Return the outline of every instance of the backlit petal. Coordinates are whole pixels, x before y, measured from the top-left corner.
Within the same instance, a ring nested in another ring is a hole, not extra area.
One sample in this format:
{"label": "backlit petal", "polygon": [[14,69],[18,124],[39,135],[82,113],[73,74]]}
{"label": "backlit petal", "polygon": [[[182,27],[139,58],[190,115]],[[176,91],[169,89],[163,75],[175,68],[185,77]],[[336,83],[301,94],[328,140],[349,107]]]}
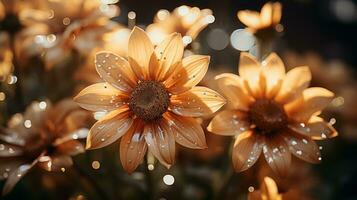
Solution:
{"label": "backlit petal", "polygon": [[260,97],[262,96],[261,91],[261,87],[260,89],[259,84],[261,73],[261,67],[259,62],[253,56],[248,53],[244,52],[241,52],[240,57],[239,65],[239,69],[238,69],[240,77],[242,77],[248,84],[248,88],[254,96],[255,97]]}
{"label": "backlit petal", "polygon": [[276,137],[269,138],[265,137],[265,141],[263,147],[263,151],[265,158],[267,162],[274,172],[283,177],[287,175],[289,171],[289,169],[291,162],[291,155],[288,146],[284,140],[285,139],[280,136],[274,136]]}
{"label": "backlit petal", "polygon": [[245,113],[235,110],[224,110],[216,115],[212,120],[208,126],[207,129],[209,131],[219,135],[231,136],[239,134],[248,130],[250,125],[250,124]]}
{"label": "backlit petal", "polygon": [[198,117],[212,114],[222,107],[225,103],[225,99],[220,95],[216,92],[208,88],[204,87],[195,87],[190,90],[180,94],[176,95],[172,95],[170,100],[171,102],[169,108],[175,113],[183,116]]}
{"label": "backlit petal", "polygon": [[334,96],[334,94],[330,91],[326,89],[318,87],[313,87],[307,89],[303,91],[302,99],[287,105],[285,108],[289,117],[293,118],[295,121],[300,122],[307,122],[313,114],[319,112],[329,105],[332,100]]}
{"label": "backlit petal", "polygon": [[315,140],[322,140],[324,139],[336,137],[338,134],[336,130],[334,129],[332,125],[326,122],[321,118],[316,116],[312,116],[308,123],[292,123],[288,125],[289,128],[294,131],[305,136],[307,136]]}
{"label": "backlit petal", "polygon": [[264,5],[261,10],[260,16],[261,18],[261,22],[263,26],[268,26],[272,24],[273,5],[273,3],[269,2],[265,4]]}
{"label": "backlit petal", "polygon": [[234,109],[236,109],[244,111],[248,111],[249,107],[249,106],[254,100],[248,93],[245,86],[242,78],[236,75],[228,73],[224,73],[214,77],[217,82],[218,86],[223,95],[227,98],[228,104],[228,106]]}
{"label": "backlit petal", "polygon": [[120,109],[112,111],[100,120],[94,124],[89,133],[87,138],[87,142],[86,149],[96,149],[104,147],[111,144],[117,140],[128,131],[132,124],[133,120],[129,113],[128,108],[120,108]]}
{"label": "backlit petal", "polygon": [[109,84],[107,83],[97,83],[92,85],[91,85],[83,89],[74,99],[78,104],[80,106],[85,109],[92,111],[110,111],[116,109],[124,104],[128,98],[128,95],[119,90],[116,89]]}
{"label": "backlit petal", "polygon": [[183,146],[194,149],[202,149],[207,148],[207,146],[204,132],[201,126],[197,121],[196,119],[188,117],[183,117],[170,112],[168,112],[164,114],[164,118],[166,121],[165,127],[166,131],[171,132],[175,138],[176,142]]}
{"label": "backlit petal", "polygon": [[246,10],[242,10],[237,13],[237,15],[240,21],[247,26],[255,29],[259,27],[261,23],[260,18],[260,14],[258,12],[254,11]]}
{"label": "backlit petal", "polygon": [[133,124],[126,134],[122,137],[120,144],[120,159],[124,169],[129,173],[132,173],[143,160],[147,150],[147,146],[145,140],[143,132],[144,127],[142,123],[138,120],[133,123]]}
{"label": "backlit petal", "polygon": [[162,126],[161,122],[157,122],[159,123],[147,124],[146,123],[144,131],[145,139],[145,140],[148,146],[149,151],[160,161],[160,163],[169,168],[174,164],[175,156],[175,139],[171,132],[166,132],[164,128]]}
{"label": "backlit petal", "polygon": [[253,132],[254,131],[249,130],[249,131],[239,134],[235,141],[233,149],[232,158],[234,169],[238,172],[243,171],[251,167],[258,159],[261,153],[262,147],[261,140],[260,142],[260,137]]}
{"label": "backlit petal", "polygon": [[301,135],[292,132],[288,132],[283,134],[283,136],[285,140],[289,147],[291,153],[295,155],[297,157],[307,162],[314,163],[319,163],[321,159],[321,157],[319,148],[315,142],[311,139],[309,137],[305,137]]}
{"label": "backlit petal", "polygon": [[266,97],[270,99],[271,98],[278,92],[285,75],[285,69],[284,64],[279,56],[276,53],[272,53],[262,62],[263,72],[266,79]]}
{"label": "backlit petal", "polygon": [[79,154],[85,152],[85,149],[81,142],[74,140],[70,140],[66,142],[64,142],[56,146],[56,151],[58,154],[62,154],[67,155],[74,156]]}
{"label": "backlit petal", "polygon": [[283,81],[283,83],[279,92],[275,98],[275,100],[281,103],[285,103],[290,102],[301,96],[303,91],[309,86],[311,79],[311,72],[309,68],[310,67],[303,66],[301,67],[297,67],[287,72],[287,73]]}
{"label": "backlit petal", "polygon": [[130,92],[136,84],[137,80],[128,62],[123,58],[117,55],[110,52],[100,52],[96,54],[95,63],[96,69],[101,78],[119,90],[126,92]]}
{"label": "backlit petal", "polygon": [[155,69],[150,69],[151,74],[154,75],[154,79],[158,81],[162,81],[166,79],[175,68],[174,67],[176,63],[180,62],[183,56],[184,46],[183,44],[181,35],[177,33],[174,33],[169,36],[161,43],[155,48],[155,53],[158,60],[158,66],[152,65],[150,65],[150,68],[154,68]]}
{"label": "backlit petal", "polygon": [[154,48],[149,38],[145,32],[145,31],[140,28],[136,27],[135,26],[130,36],[128,46],[128,55],[130,64],[138,78],[138,79],[142,80],[147,78],[148,74],[148,69],[150,58],[153,52],[154,52]]}
{"label": "backlit petal", "polygon": [[263,199],[265,198],[267,200],[282,200],[281,197],[278,192],[278,188],[275,182],[272,178],[268,177],[264,177],[264,179],[263,183],[260,188],[261,194]]}
{"label": "backlit petal", "polygon": [[169,77],[164,82],[164,84],[168,89],[171,93],[176,94],[186,91],[197,85],[203,78],[207,71],[210,60],[209,56],[196,55],[192,55],[192,56],[185,57],[182,61],[182,65],[177,66],[175,71],[171,73]]}

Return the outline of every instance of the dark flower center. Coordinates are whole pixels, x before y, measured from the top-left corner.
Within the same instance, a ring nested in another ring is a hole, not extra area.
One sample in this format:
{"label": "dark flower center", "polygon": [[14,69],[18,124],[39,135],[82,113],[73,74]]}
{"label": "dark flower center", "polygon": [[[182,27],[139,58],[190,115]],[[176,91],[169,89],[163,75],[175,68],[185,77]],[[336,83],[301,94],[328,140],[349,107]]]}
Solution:
{"label": "dark flower center", "polygon": [[129,105],[129,108],[133,111],[136,116],[145,121],[152,121],[161,118],[162,114],[166,112],[168,108],[169,104],[170,97],[163,84],[158,82],[152,81],[143,81],[139,83],[131,94]]}
{"label": "dark flower center", "polygon": [[11,34],[18,32],[22,27],[22,23],[21,25],[19,18],[14,14],[7,14],[3,20],[1,21],[0,22],[0,29],[1,31],[5,31]]}
{"label": "dark flower center", "polygon": [[252,122],[256,127],[257,128],[259,133],[266,134],[270,134],[276,132],[276,131],[285,127],[288,119],[283,107],[275,102],[271,100],[264,99],[260,99],[255,102],[250,108],[249,115]]}

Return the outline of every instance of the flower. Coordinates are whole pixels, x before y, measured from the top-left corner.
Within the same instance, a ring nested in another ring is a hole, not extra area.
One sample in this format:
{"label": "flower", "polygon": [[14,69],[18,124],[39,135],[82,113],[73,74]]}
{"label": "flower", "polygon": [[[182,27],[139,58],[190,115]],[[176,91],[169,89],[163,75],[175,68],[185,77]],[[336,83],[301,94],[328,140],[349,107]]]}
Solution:
{"label": "flower", "polygon": [[276,54],[272,53],[261,63],[248,53],[241,53],[240,59],[239,72],[240,76],[228,73],[222,74],[216,77],[220,88],[230,103],[228,109],[221,112],[214,117],[208,127],[209,131],[221,135],[236,136],[233,151],[232,160],[236,171],[242,171],[251,167],[258,159],[262,151],[266,160],[272,169],[278,174],[283,176],[287,174],[291,160],[291,153],[302,160],[313,163],[317,163],[321,160],[319,148],[313,140],[320,140],[337,136],[336,130],[328,123],[318,116],[323,108],[329,105],[334,96],[332,92],[320,87],[307,88],[311,79],[311,73],[308,67],[304,66],[295,68],[285,74],[284,64]]}
{"label": "flower", "polygon": [[255,11],[247,10],[238,11],[237,15],[239,20],[245,25],[248,27],[247,30],[254,34],[259,34],[259,32],[265,32],[273,30],[274,31],[279,23],[281,19],[282,13],[282,8],[281,3],[277,2],[273,3],[271,2],[267,2],[262,8],[260,13]]}
{"label": "flower", "polygon": [[283,195],[278,193],[278,188],[275,182],[272,178],[268,177],[265,177],[261,186],[259,190],[251,192],[248,195],[248,200],[282,200],[287,198],[283,198]]}
{"label": "flower", "polygon": [[84,146],[76,139],[81,139],[86,137],[88,130],[82,129],[91,118],[88,112],[82,110],[72,100],[64,100],[53,107],[46,101],[32,103],[27,109],[24,115],[16,114],[12,117],[8,124],[8,128],[0,128],[0,180],[7,179],[3,190],[3,194],[9,193],[16,184],[29,170],[35,166],[40,167],[48,171],[63,171],[72,165],[72,160],[71,156],[84,152]]}
{"label": "flower", "polygon": [[73,1],[69,0],[57,1],[40,0],[36,9],[28,10],[23,15],[23,20],[28,28],[23,30],[21,37],[23,44],[18,44],[19,54],[23,56],[28,57],[36,55],[40,55],[44,52],[44,60],[47,68],[49,69],[71,55],[72,51],[76,51],[83,55],[87,55],[93,48],[102,45],[102,35],[116,27],[116,23],[110,21],[110,18],[115,16],[118,10],[115,5],[108,5],[103,3],[99,0],[83,0]]}
{"label": "flower", "polygon": [[156,15],[153,23],[147,27],[147,32],[150,38],[155,45],[159,44],[166,37],[172,33],[177,32],[184,36],[184,44],[186,45],[192,42],[203,29],[209,24],[214,22],[214,17],[210,9],[200,9],[196,7],[191,7],[184,5],[177,8],[171,13],[166,10],[160,10]]}
{"label": "flower", "polygon": [[148,149],[160,162],[168,168],[174,163],[175,151],[175,141],[183,146],[196,149],[206,148],[205,135],[199,123],[193,118],[211,114],[218,110],[226,102],[219,94],[207,87],[194,87],[203,77],[208,69],[209,61],[209,56],[194,55],[182,59],[184,47],[180,33],[173,33],[155,48],[146,34],[142,29],[135,27],[130,36],[128,46],[128,60],[109,52],[99,52],[96,57],[96,67],[99,74],[105,82],[92,85],[81,91],[74,99],[81,107],[93,111],[108,111],[109,113],[97,122],[90,130],[87,140],[87,149],[97,149],[108,145],[121,138],[120,147],[120,160],[125,170],[130,173],[139,165]]}

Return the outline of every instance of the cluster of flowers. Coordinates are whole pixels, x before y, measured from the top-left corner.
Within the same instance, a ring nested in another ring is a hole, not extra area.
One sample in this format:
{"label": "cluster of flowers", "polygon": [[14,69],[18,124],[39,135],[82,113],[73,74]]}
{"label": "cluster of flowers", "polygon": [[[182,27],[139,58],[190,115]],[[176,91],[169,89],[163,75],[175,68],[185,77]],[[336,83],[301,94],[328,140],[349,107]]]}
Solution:
{"label": "cluster of flowers", "polygon": [[[320,151],[314,140],[319,140],[335,137],[338,132],[318,115],[333,99],[334,93],[319,87],[308,88],[311,78],[311,72],[307,66],[298,67],[286,72],[284,64],[276,53],[264,54],[257,57],[243,51],[240,56],[238,75],[225,73],[215,76],[221,94],[207,87],[198,86],[208,70],[210,57],[201,55],[184,56],[185,47],[196,37],[201,30],[214,20],[210,10],[181,6],[171,13],[165,10],[158,11],[154,22],[145,31],[135,26],[132,31],[125,27],[109,20],[118,13],[117,7],[94,0],[64,1],[36,1],[30,4],[26,1],[3,1],[0,5],[0,41],[6,43],[12,37],[14,44],[12,49],[9,45],[1,45],[0,74],[3,79],[11,72],[13,55],[24,58],[40,55],[49,70],[75,51],[90,58],[85,68],[98,73],[100,78],[90,79],[93,84],[83,89],[74,99],[77,104],[69,100],[64,100],[52,107],[49,102],[34,102],[23,115],[17,114],[9,121],[7,129],[2,127],[0,137],[0,157],[5,161],[0,163],[0,179],[7,179],[3,193],[8,193],[26,172],[34,166],[39,166],[50,171],[64,170],[72,164],[71,156],[84,152],[84,147],[76,139],[87,138],[86,149],[96,149],[104,147],[120,139],[120,158],[123,168],[131,174],[142,162],[148,151],[162,164],[168,168],[175,163],[175,143],[194,150],[207,148],[204,130],[197,118],[207,116],[214,116],[206,130],[219,135],[235,137],[232,154],[233,167],[238,173],[252,167],[262,154],[273,171],[283,177],[288,173],[291,162],[291,154],[307,162],[316,163],[321,161]],[[247,26],[247,30],[263,41],[270,40],[280,22],[282,6],[278,3],[268,3],[262,9],[261,13],[250,11],[240,11],[237,16]],[[273,179],[265,178],[261,191],[251,192],[250,199],[281,199]],[[91,113],[84,110],[106,113],[87,132],[85,128],[93,121]],[[89,74],[77,73],[78,77],[86,79]],[[217,114],[214,114],[225,105],[224,109]]]}

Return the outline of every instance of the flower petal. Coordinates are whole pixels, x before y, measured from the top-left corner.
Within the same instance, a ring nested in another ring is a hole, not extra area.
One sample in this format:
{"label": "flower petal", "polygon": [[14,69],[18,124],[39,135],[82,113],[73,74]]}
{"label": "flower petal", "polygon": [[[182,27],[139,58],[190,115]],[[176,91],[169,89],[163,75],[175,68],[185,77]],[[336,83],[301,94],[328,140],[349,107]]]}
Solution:
{"label": "flower petal", "polygon": [[172,72],[175,68],[174,67],[176,63],[180,62],[183,56],[184,46],[183,44],[181,35],[178,33],[173,33],[169,36],[161,43],[155,48],[155,53],[158,60],[158,65],[150,65],[150,75],[151,73],[153,79],[157,81],[164,81]]}
{"label": "flower petal", "polygon": [[74,140],[70,140],[65,142],[64,142],[56,146],[56,153],[61,154],[73,156],[80,154],[85,152],[85,149],[81,142]]}
{"label": "flower petal", "polygon": [[278,188],[275,182],[272,178],[268,177],[264,177],[264,179],[263,183],[260,188],[260,190],[262,194],[261,198],[268,200],[282,200],[281,197],[278,192]]}
{"label": "flower petal", "polygon": [[158,122],[160,123],[147,124],[144,129],[145,140],[148,146],[149,150],[160,162],[162,164],[169,168],[174,164],[175,156],[175,139],[171,132],[166,132],[164,128],[162,126],[162,122]]}
{"label": "flower petal", "polygon": [[291,153],[292,153],[297,157],[307,162],[314,163],[319,163],[321,159],[321,156],[319,148],[315,142],[311,139],[309,137],[305,137],[292,132],[288,132],[283,134],[283,136],[285,140],[289,147]]}
{"label": "flower petal", "polygon": [[87,139],[87,144],[86,149],[96,149],[104,147],[111,144],[117,140],[127,132],[131,126],[133,122],[127,107],[125,107],[111,112],[94,124],[89,133]]}
{"label": "flower petal", "polygon": [[261,19],[262,26],[270,26],[272,23],[273,6],[273,3],[269,2],[263,5],[265,6],[262,7],[260,15]]}
{"label": "flower petal", "polygon": [[262,63],[264,76],[265,76],[267,87],[266,94],[265,94],[267,98],[272,98],[278,92],[282,82],[285,75],[285,69],[284,64],[279,56],[275,53],[271,53]]}
{"label": "flower petal", "polygon": [[120,159],[124,169],[129,173],[129,174],[133,172],[142,161],[146,153],[147,149],[147,147],[143,133],[143,124],[138,120],[136,120],[126,134],[124,134],[121,140],[120,145]]}
{"label": "flower petal", "polygon": [[194,149],[202,149],[207,148],[207,146],[204,131],[203,131],[201,126],[197,121],[196,119],[188,117],[183,117],[170,112],[166,112],[164,115],[165,122],[164,127],[168,132],[172,132],[172,133],[175,138],[176,142],[183,146]]}
{"label": "flower petal", "polygon": [[255,97],[260,97],[262,96],[259,82],[260,82],[261,72],[261,67],[259,62],[253,56],[248,53],[244,52],[241,52],[240,56],[239,67],[239,75],[247,82],[248,86],[248,87],[254,96]]}
{"label": "flower petal", "polygon": [[138,79],[143,80],[147,78],[148,76],[148,69],[150,58],[153,52],[154,52],[154,48],[149,38],[145,32],[145,31],[140,28],[136,27],[135,26],[129,38],[128,47],[128,54],[130,66],[132,67]]}
{"label": "flower petal", "polygon": [[128,97],[128,95],[116,89],[109,84],[105,83],[97,83],[92,85],[91,85],[83,89],[74,99],[78,104],[80,106],[85,109],[92,111],[110,111],[116,109],[121,106],[125,103]]}
{"label": "flower petal", "polygon": [[23,154],[23,152],[22,148],[14,145],[4,143],[0,143],[0,157],[9,157],[18,156]]}
{"label": "flower petal", "polygon": [[228,73],[224,73],[215,77],[215,80],[217,80],[217,83],[220,90],[227,99],[228,103],[228,104],[231,108],[246,111],[248,111],[249,107],[249,106],[254,100],[253,98],[249,96],[248,92],[246,89],[242,78],[236,75]]}
{"label": "flower petal", "polygon": [[235,110],[224,110],[216,115],[212,120],[208,126],[207,129],[209,131],[219,135],[230,136],[236,135],[244,132],[248,130],[250,125],[250,124],[245,113]]}
{"label": "flower petal", "polygon": [[137,79],[129,64],[127,60],[115,54],[108,52],[103,51],[96,54],[95,63],[97,72],[103,80],[107,82],[117,89],[126,92],[130,92],[137,83]]}
{"label": "flower petal", "polygon": [[326,122],[321,118],[316,116],[312,116],[308,123],[293,123],[288,125],[289,128],[295,132],[296,132],[303,135],[303,136],[307,136],[315,140],[323,140],[323,139],[336,137],[338,135],[337,131],[333,128],[333,126]]}
{"label": "flower petal", "polygon": [[284,140],[285,139],[280,136],[274,136],[276,137],[269,138],[265,137],[265,143],[263,146],[263,151],[265,158],[267,162],[274,172],[283,177],[287,175],[288,173],[291,162],[291,155],[288,147]]}
{"label": "flower petal", "polygon": [[311,72],[308,66],[303,66],[301,67],[297,67],[293,69],[288,72],[287,73],[284,79],[283,83],[279,92],[275,98],[275,100],[281,103],[287,103],[292,101],[301,96],[303,91],[309,86],[311,79]]}
{"label": "flower petal", "polygon": [[255,29],[259,27],[261,22],[260,19],[260,14],[258,12],[254,11],[246,10],[242,10],[237,13],[237,16],[242,23],[247,26]]}
{"label": "flower petal", "polygon": [[204,87],[195,87],[190,90],[180,94],[176,95],[172,95],[170,99],[171,103],[169,107],[173,112],[179,115],[191,117],[198,117],[212,114],[222,107],[225,103],[225,99],[220,95],[216,92],[208,88]]}
{"label": "flower petal", "polygon": [[289,117],[293,118],[295,121],[300,122],[307,122],[313,114],[322,110],[329,105],[332,100],[334,96],[334,94],[330,91],[326,89],[319,87],[313,87],[305,90],[303,92],[302,98],[297,100],[296,101],[286,105],[285,108]]}
{"label": "flower petal", "polygon": [[233,149],[232,158],[234,169],[238,172],[240,172],[246,170],[252,166],[253,166],[260,156],[262,148],[261,141],[260,137],[257,135],[251,130],[239,134],[235,141]]}
{"label": "flower petal", "polygon": [[210,58],[209,56],[196,55],[192,55],[192,56],[185,57],[182,61],[182,66],[180,65],[177,66],[175,71],[171,73],[169,77],[164,82],[164,84],[168,89],[171,93],[177,94],[188,90],[195,86],[202,80],[206,73],[208,69]]}
{"label": "flower petal", "polygon": [[17,169],[11,172],[8,177],[3,188],[2,194],[3,196],[9,193],[15,186],[18,182],[32,167],[38,163],[38,159],[35,159],[32,163],[28,163],[20,165]]}

